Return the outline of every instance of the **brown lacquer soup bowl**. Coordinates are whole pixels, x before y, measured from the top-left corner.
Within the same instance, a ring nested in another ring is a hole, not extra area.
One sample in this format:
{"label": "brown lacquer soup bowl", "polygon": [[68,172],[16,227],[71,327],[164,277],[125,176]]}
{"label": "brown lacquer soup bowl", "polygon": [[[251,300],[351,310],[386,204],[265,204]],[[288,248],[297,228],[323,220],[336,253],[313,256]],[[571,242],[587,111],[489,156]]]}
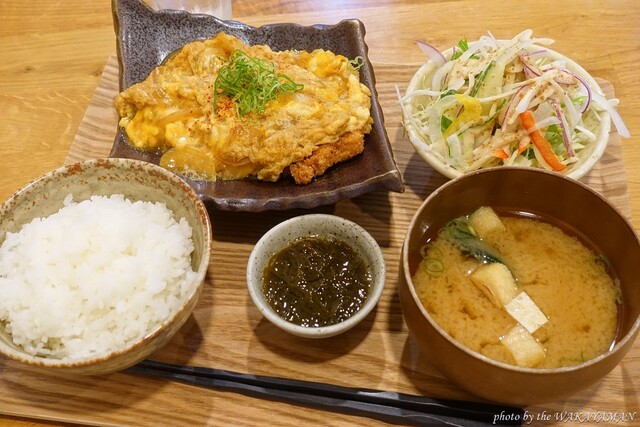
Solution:
{"label": "brown lacquer soup bowl", "polygon": [[[638,285],[640,242],[633,227],[620,211],[599,194],[578,181],[550,172],[523,168],[501,167],[474,172],[448,182],[430,195],[416,212],[410,224],[402,250],[399,283],[399,295],[404,318],[412,338],[420,349],[423,356],[458,386],[478,396],[489,400],[511,404],[524,405],[558,400],[595,384],[615,368],[632,346],[640,327],[640,289]],[[536,215],[564,224],[584,239],[607,260],[610,270],[619,283],[621,297],[617,306],[618,321],[616,337],[607,351],[593,358],[573,365],[554,368],[524,367],[494,360],[463,345],[444,330],[425,307],[419,296],[412,278],[419,267],[425,243],[437,236],[439,231],[452,219],[465,215],[481,206],[485,206]]]}

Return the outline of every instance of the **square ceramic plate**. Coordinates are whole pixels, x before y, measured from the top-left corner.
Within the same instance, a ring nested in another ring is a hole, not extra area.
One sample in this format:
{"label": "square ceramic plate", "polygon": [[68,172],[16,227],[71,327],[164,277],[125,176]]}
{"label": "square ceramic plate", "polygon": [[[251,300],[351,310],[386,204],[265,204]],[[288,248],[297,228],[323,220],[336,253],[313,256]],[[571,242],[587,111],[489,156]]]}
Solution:
{"label": "square ceramic plate", "polygon": [[[296,208],[309,208],[334,203],[345,198],[352,198],[370,191],[384,189],[401,193],[404,188],[400,172],[397,168],[385,128],[383,116],[377,97],[373,69],[367,57],[368,48],[364,41],[365,27],[359,20],[344,20],[335,25],[302,26],[295,24],[277,24],[255,27],[234,21],[223,21],[208,15],[169,10],[154,11],[140,0],[112,0],[120,74],[120,91],[145,79],[153,68],[159,65],[167,55],[191,41],[209,38],[222,31],[238,37],[248,44],[267,44],[274,50],[312,50],[318,48],[328,49],[352,59],[358,56],[365,58],[365,64],[360,70],[360,80],[371,89],[373,126],[371,133],[366,136],[364,152],[359,156],[330,168],[325,174],[305,186],[297,185],[291,180],[283,179],[275,183],[257,181],[252,179],[212,182],[188,180],[207,204],[222,210],[249,211],[281,210]],[[160,156],[137,150],[130,146],[125,133],[119,129],[109,156],[139,159],[158,164]]]}

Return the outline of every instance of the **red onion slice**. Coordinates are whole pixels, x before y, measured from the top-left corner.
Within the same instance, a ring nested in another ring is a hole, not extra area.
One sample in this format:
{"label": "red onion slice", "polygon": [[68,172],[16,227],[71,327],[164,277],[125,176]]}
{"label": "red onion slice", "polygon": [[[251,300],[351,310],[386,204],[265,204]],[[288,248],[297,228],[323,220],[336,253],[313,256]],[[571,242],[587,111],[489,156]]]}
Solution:
{"label": "red onion slice", "polygon": [[592,92],[590,87],[586,81],[581,77],[574,72],[570,70],[566,69],[560,70],[576,78],[585,89],[587,97],[587,100],[579,113],[584,114],[588,109],[592,100]]}
{"label": "red onion slice", "polygon": [[542,55],[547,53],[549,51],[545,49],[541,49],[533,52],[525,52],[524,55],[525,57],[530,58]]}
{"label": "red onion slice", "polygon": [[559,125],[561,129],[563,139],[563,143],[566,149],[569,156],[571,157],[575,157],[575,152],[572,146],[571,140],[568,133],[566,126],[565,118],[557,99],[553,98],[551,102],[557,117],[559,120]]}
{"label": "red onion slice", "polygon": [[443,66],[447,61],[443,54],[439,50],[433,46],[428,44],[425,42],[418,40],[416,42],[421,51],[431,58],[438,67]]}
{"label": "red onion slice", "polygon": [[516,101],[518,97],[522,94],[524,90],[529,88],[530,86],[531,85],[527,84],[519,88],[517,92],[513,95],[510,101],[505,110],[505,112],[501,122],[500,123],[500,128],[504,128],[509,116],[511,111],[514,107],[519,101],[520,100]]}
{"label": "red onion slice", "polygon": [[524,72],[526,77],[529,79],[541,76],[541,72],[534,67],[528,60],[527,61],[528,55],[522,53],[518,55],[523,66]]}

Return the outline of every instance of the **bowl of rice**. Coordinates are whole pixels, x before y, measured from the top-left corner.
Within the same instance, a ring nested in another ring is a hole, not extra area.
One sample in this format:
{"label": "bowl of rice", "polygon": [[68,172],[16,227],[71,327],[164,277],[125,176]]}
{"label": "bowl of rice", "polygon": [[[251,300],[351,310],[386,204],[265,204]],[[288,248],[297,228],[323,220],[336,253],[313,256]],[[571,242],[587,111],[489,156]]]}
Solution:
{"label": "bowl of rice", "polygon": [[31,366],[68,374],[96,375],[119,371],[137,363],[165,345],[191,315],[202,289],[209,261],[211,245],[211,226],[206,208],[190,186],[174,174],[150,163],[127,159],[101,159],[81,162],[51,171],[17,192],[0,206],[0,354]]}

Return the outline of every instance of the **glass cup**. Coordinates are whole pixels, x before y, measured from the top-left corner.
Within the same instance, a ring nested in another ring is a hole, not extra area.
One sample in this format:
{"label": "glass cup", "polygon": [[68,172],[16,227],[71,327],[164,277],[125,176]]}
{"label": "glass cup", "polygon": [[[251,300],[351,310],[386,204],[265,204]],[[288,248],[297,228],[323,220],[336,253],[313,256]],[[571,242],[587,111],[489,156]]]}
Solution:
{"label": "glass cup", "polygon": [[146,0],[149,5],[156,10],[168,9],[177,10],[183,10],[195,13],[202,13],[212,15],[224,20],[232,19],[232,0]]}

